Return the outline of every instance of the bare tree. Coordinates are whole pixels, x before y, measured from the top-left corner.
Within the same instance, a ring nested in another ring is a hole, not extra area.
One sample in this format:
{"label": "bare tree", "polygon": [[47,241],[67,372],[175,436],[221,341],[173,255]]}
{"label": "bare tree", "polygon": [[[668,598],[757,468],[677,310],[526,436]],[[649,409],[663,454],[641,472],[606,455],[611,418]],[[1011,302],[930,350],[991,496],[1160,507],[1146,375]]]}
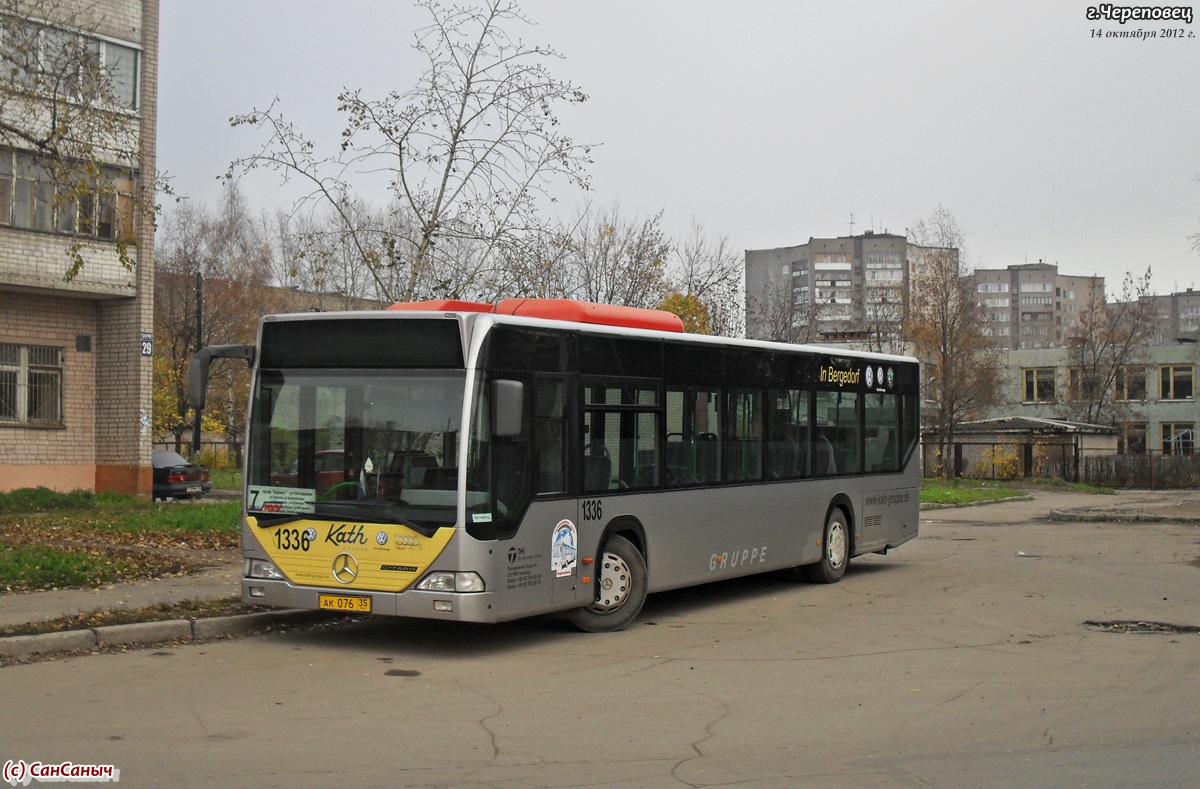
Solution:
{"label": "bare tree", "polygon": [[[804,300],[797,302],[793,284],[789,278],[774,284],[767,283],[758,293],[749,293],[746,298],[747,324],[756,326],[756,335],[752,338],[793,343],[811,343],[820,340],[819,325],[825,308],[821,303]],[[752,314],[755,320],[750,320]]]}
{"label": "bare tree", "polygon": [[568,296],[588,301],[639,307],[653,307],[666,292],[666,265],[671,246],[661,228],[662,212],[649,217],[627,219],[622,216],[619,204],[615,203],[605,209],[597,211],[585,209],[584,215],[574,226],[570,239],[570,255],[565,259],[566,265]]}
{"label": "bare tree", "polygon": [[745,327],[742,292],[744,271],[743,256],[734,249],[729,238],[725,236],[710,236],[705,233],[703,225],[693,221],[690,235],[673,246],[666,273],[671,294],[683,297],[691,312],[699,311],[704,314],[707,333],[730,337],[743,335]]}
{"label": "bare tree", "polygon": [[977,297],[965,263],[964,234],[956,219],[946,208],[940,206],[932,216],[918,221],[908,232],[910,242],[922,248],[918,252],[919,264],[912,280],[913,291],[906,332],[924,366],[926,378],[924,392],[928,424],[937,432],[939,449],[943,458],[953,442],[957,425],[980,413],[994,401],[998,388],[997,351],[983,332],[983,308]]}
{"label": "bare tree", "polygon": [[[28,227],[70,233],[64,279],[74,279],[86,263],[84,253],[96,238],[116,241],[118,259],[127,269],[133,266],[134,220],[151,221],[154,212],[153,195],[136,195],[137,172],[144,168],[137,123],[131,121],[127,111],[136,107],[137,51],[96,33],[101,21],[94,7],[65,0],[0,0],[0,146],[15,151],[14,174],[30,193],[24,198],[18,186],[17,201],[29,203]],[[165,178],[158,178],[158,189],[170,192]],[[13,221],[21,222],[20,205]]]}
{"label": "bare tree", "polygon": [[1142,349],[1154,330],[1155,306],[1150,294],[1151,271],[1148,267],[1142,276],[1135,278],[1131,272],[1126,272],[1119,300],[1109,302],[1101,287],[1093,286],[1079,315],[1069,346],[1068,398],[1059,410],[1061,417],[1091,424],[1116,424],[1129,416],[1126,396],[1117,400],[1118,388],[1127,390],[1132,386],[1144,396],[1145,384]]}
{"label": "bare tree", "polygon": [[[235,183],[228,184],[215,212],[185,202],[165,218],[158,245],[155,297],[155,431],[173,433],[178,448],[187,432],[195,429],[194,414],[187,392],[187,370],[194,352],[203,345],[253,342],[259,317],[275,307],[263,298],[269,273],[271,255],[261,226],[253,220]],[[245,366],[229,364],[214,367],[205,414],[206,429],[222,431],[238,453],[245,430],[247,372]]]}
{"label": "bare tree", "polygon": [[[561,178],[587,189],[588,148],[559,132],[556,106],[585,101],[586,95],[569,83],[553,78],[544,62],[559,57],[552,49],[529,45],[508,35],[507,27],[528,22],[516,5],[504,0],[489,0],[483,8],[445,7],[433,0],[422,0],[433,22],[415,33],[415,48],[428,63],[415,88],[378,99],[364,98],[358,90],[345,90],[338,98],[339,109],[348,117],[339,152],[320,158],[313,143],[285,119],[275,104],[232,120],[268,130],[268,140],[260,152],[232,163],[231,172],[264,168],[306,181],[313,189],[302,201],[324,204],[340,221],[340,228],[386,299],[403,300],[448,294],[445,287],[465,292],[486,278],[538,227],[539,200],[549,200],[548,185]],[[387,174],[392,199],[390,213],[400,221],[362,227],[352,209],[354,188],[349,179],[362,173]],[[470,243],[469,270],[464,271],[461,241]],[[397,268],[405,274],[398,280],[384,274]],[[439,267],[452,269],[452,275],[438,274]]]}

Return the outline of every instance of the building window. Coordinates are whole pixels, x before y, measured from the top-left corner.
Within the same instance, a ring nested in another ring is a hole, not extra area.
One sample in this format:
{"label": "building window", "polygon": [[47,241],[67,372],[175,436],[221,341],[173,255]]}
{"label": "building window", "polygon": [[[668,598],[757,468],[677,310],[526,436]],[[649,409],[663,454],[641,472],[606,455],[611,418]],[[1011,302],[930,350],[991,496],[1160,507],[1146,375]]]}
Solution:
{"label": "building window", "polygon": [[62,390],[63,356],[62,349],[55,347],[0,344],[0,423],[37,424],[62,424]]}
{"label": "building window", "polygon": [[1055,368],[1028,368],[1022,370],[1023,378],[1022,401],[1027,402],[1055,402]]}
{"label": "building window", "polygon": [[1118,452],[1122,454],[1145,454],[1147,446],[1147,427],[1145,423],[1121,423],[1118,438]]}
{"label": "building window", "polygon": [[1068,395],[1072,401],[1091,401],[1096,398],[1097,393],[1101,388],[1097,379],[1097,371],[1082,367],[1071,367],[1068,371]]}
{"label": "building window", "polygon": [[10,53],[2,67],[6,73],[0,76],[37,91],[55,94],[54,98],[68,97],[73,100],[92,100],[97,97],[83,93],[96,90],[92,74],[106,81],[112,103],[123,109],[136,110],[139,104],[138,88],[141,51],[132,46],[26,20],[9,20],[5,25],[6,50]]}
{"label": "building window", "polygon": [[1167,365],[1159,367],[1160,377],[1160,400],[1187,400],[1193,398],[1193,367],[1189,365]]}
{"label": "building window", "polygon": [[1123,366],[1116,370],[1114,385],[1115,390],[1114,399],[1121,401],[1140,401],[1146,399],[1146,372],[1144,368],[1138,367]]}
{"label": "building window", "polygon": [[76,184],[56,184],[51,173],[29,154],[0,148],[0,225],[72,235],[83,235],[105,240],[132,240],[134,232],[134,181],[131,173],[112,167],[103,167],[100,173],[105,182],[81,194]]}
{"label": "building window", "polygon": [[1163,455],[1191,455],[1194,450],[1194,425],[1190,423],[1164,423],[1161,425],[1162,447]]}

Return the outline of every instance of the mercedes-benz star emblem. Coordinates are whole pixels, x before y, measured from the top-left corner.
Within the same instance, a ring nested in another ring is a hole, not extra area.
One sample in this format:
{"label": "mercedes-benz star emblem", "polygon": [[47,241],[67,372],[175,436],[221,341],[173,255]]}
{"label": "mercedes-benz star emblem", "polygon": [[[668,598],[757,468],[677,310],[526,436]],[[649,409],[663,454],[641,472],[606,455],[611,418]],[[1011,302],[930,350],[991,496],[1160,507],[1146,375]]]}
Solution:
{"label": "mercedes-benz star emblem", "polygon": [[334,558],[332,567],[333,575],[337,581],[343,584],[348,584],[355,580],[358,573],[358,564],[354,557],[347,553],[341,553]]}

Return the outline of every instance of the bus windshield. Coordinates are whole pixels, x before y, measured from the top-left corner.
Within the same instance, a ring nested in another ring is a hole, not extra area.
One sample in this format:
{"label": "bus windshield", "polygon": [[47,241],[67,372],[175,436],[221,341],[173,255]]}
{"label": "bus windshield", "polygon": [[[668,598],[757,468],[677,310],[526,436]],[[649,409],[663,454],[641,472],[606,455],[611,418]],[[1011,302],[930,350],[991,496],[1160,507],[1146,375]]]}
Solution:
{"label": "bus windshield", "polygon": [[260,370],[251,410],[248,454],[247,511],[265,525],[305,517],[405,524],[423,532],[456,523],[459,464],[456,456],[466,378],[463,371],[323,369],[319,370]]}

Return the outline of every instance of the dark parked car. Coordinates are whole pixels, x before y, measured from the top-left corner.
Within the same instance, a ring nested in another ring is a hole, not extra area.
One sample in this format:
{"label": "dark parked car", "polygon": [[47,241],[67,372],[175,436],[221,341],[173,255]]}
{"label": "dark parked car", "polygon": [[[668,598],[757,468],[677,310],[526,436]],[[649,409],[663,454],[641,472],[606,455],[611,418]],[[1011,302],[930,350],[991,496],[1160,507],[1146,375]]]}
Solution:
{"label": "dark parked car", "polygon": [[164,450],[154,450],[152,454],[153,476],[153,496],[155,500],[170,498],[180,499],[197,497],[207,494],[211,491],[212,485],[209,473],[201,466],[190,462],[176,452]]}

